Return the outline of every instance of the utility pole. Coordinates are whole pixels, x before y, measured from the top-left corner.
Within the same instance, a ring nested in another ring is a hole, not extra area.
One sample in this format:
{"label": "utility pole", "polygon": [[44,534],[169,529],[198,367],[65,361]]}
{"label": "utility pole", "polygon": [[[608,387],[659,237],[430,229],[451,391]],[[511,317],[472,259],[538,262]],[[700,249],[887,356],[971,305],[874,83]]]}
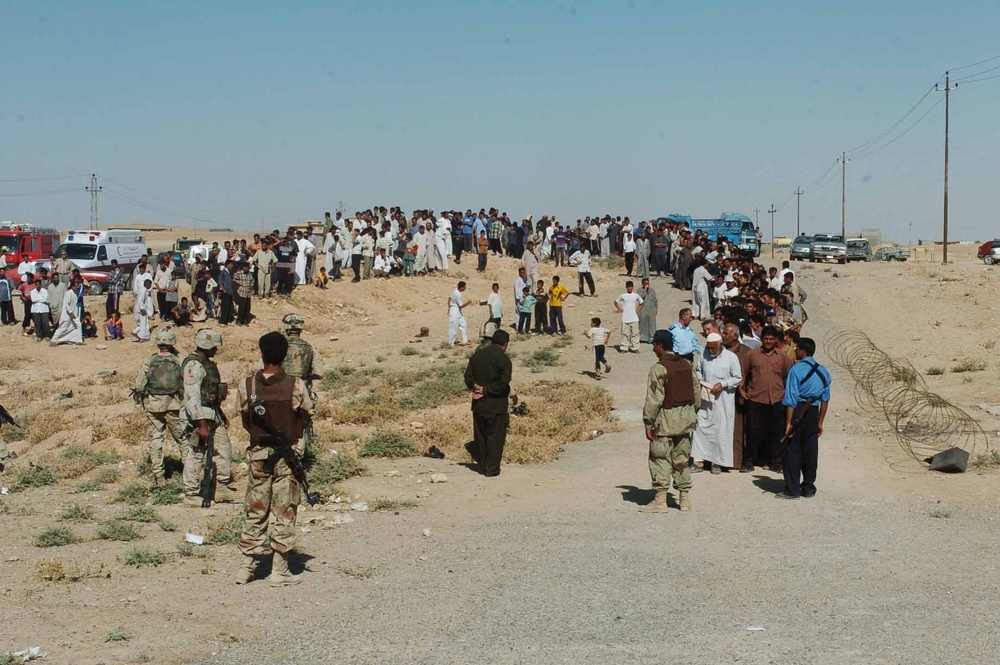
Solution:
{"label": "utility pole", "polygon": [[771,216],[771,257],[773,260],[775,256],[774,225],[774,213],[777,211],[772,202],[768,211],[767,211]]}
{"label": "utility pole", "polygon": [[909,224],[909,228],[908,245],[912,245],[912,221],[910,221]]}
{"label": "utility pole", "polygon": [[796,237],[801,236],[800,229],[800,211],[801,195],[805,193],[801,189],[801,187],[797,187],[796,191],[794,193],[797,198],[796,225]]}
{"label": "utility pole", "polygon": [[759,227],[759,214],[760,210],[758,206],[754,208],[755,218],[755,227]]}
{"label": "utility pole", "polygon": [[[943,224],[942,247],[943,264],[947,265],[948,261],[948,215],[949,211],[948,188],[949,144],[949,95],[950,91],[956,89],[959,85],[949,86],[950,81],[949,72],[946,71],[944,91],[945,95],[945,132],[944,155],[944,181],[943,204]],[[936,84],[935,90],[942,90]]]}
{"label": "utility pole", "polygon": [[842,236],[846,241],[846,164],[847,162],[846,153],[842,153],[842,157],[837,161],[840,161],[842,165]]}
{"label": "utility pole", "polygon": [[90,229],[96,230],[98,226],[98,194],[102,191],[102,187],[98,186],[96,174],[92,174],[90,186],[86,187],[85,190],[91,194]]}

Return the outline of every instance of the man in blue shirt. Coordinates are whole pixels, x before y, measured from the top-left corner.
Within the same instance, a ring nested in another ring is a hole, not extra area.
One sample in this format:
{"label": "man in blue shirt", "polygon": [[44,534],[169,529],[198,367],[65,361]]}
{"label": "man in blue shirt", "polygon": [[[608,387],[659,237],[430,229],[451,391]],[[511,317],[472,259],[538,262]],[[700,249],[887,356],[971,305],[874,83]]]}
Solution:
{"label": "man in blue shirt", "polygon": [[698,342],[697,334],[689,327],[692,320],[692,313],[690,308],[685,308],[680,310],[678,317],[680,319],[668,328],[673,337],[673,353],[688,360],[693,362],[694,353],[703,353],[703,348]]}
{"label": "man in blue shirt", "polygon": [[786,379],[783,403],[786,416],[785,435],[787,442],[782,458],[785,486],[784,498],[797,499],[801,496],[808,498],[815,496],[818,455],[818,441],[823,432],[823,425],[830,400],[832,379],[830,373],[813,358],[816,346],[812,338],[800,338],[796,351],[797,362],[789,371]]}

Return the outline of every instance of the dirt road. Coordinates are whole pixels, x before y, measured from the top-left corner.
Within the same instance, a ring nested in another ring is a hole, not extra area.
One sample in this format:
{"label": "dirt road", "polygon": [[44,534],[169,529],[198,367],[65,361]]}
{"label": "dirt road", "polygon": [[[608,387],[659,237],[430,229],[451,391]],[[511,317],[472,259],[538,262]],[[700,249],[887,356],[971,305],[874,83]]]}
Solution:
{"label": "dirt road", "polygon": [[[641,515],[636,508],[651,498],[641,425],[642,378],[653,357],[646,346],[640,356],[611,354],[613,371],[603,385],[613,393],[625,431],[570,446],[556,464],[505,468],[501,477],[487,480],[455,466],[430,505],[358,524],[320,556],[320,543],[311,544],[306,583],[300,589],[276,591],[259,584],[230,591],[248,614],[256,604],[277,604],[268,630],[259,639],[222,646],[210,663],[853,663],[990,663],[1000,659],[1000,640],[993,628],[1000,570],[995,553],[1000,537],[991,522],[999,515],[990,500],[997,476],[938,477],[911,464],[892,470],[878,441],[845,432],[845,422],[857,422],[846,376],[835,371],[834,400],[822,442],[817,498],[790,502],[775,499],[781,478],[768,472],[695,475],[690,514]],[[817,334],[849,320],[833,320],[817,288],[807,333]],[[666,325],[682,300],[679,293],[653,282],[661,301],[661,325]],[[579,360],[556,371],[568,375],[587,368],[589,354],[579,342],[566,354]],[[352,575],[331,574],[331,567],[360,571]]]}

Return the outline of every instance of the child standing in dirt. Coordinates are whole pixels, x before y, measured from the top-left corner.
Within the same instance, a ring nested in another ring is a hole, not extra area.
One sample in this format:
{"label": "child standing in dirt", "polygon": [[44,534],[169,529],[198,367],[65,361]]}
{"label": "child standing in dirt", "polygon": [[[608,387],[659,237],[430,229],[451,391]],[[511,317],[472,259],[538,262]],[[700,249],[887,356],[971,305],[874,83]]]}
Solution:
{"label": "child standing in dirt", "polygon": [[595,317],[591,319],[592,328],[584,332],[585,336],[592,340],[594,352],[595,364],[595,378],[600,381],[602,377],[601,369],[603,364],[606,373],[610,373],[611,368],[605,357],[606,347],[610,342],[611,331],[601,327],[601,318]]}
{"label": "child standing in dirt", "polygon": [[518,308],[518,319],[516,331],[519,334],[526,334],[530,333],[531,323],[531,317],[535,306],[536,300],[535,296],[531,295],[529,287],[525,286],[522,290],[522,298]]}

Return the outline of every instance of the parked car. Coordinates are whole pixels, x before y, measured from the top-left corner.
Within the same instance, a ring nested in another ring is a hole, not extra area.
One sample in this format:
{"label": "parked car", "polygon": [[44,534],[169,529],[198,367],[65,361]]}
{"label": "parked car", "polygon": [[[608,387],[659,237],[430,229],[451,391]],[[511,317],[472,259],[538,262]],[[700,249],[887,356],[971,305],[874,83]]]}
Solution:
{"label": "parked car", "polygon": [[811,255],[810,247],[812,242],[813,237],[808,235],[799,235],[792,243],[790,249],[790,260],[802,260],[809,259]]}
{"label": "parked car", "polygon": [[848,262],[847,253],[847,246],[844,240],[843,236],[831,234],[816,234],[813,238],[810,248],[810,261],[813,262],[825,260],[833,260],[845,264]]}
{"label": "parked car", "polygon": [[859,260],[867,262],[871,260],[872,254],[872,249],[869,241],[865,238],[854,238],[846,240],[847,252],[847,258],[848,262],[854,260]]}
{"label": "parked car", "polygon": [[906,261],[910,256],[910,249],[906,247],[882,247],[875,252],[874,259],[880,261],[890,261],[894,260],[901,261]]}
{"label": "parked car", "polygon": [[[108,281],[110,274],[110,268],[105,269],[99,268],[79,268],[76,263],[71,260],[71,262],[75,268],[79,269],[80,275],[85,282],[86,288],[86,294],[90,296],[101,296],[106,290]],[[35,262],[35,268],[36,274],[41,267],[51,272],[51,265],[49,260]]]}
{"label": "parked car", "polygon": [[1000,239],[994,239],[996,240],[989,241],[980,246],[977,252],[977,258],[981,259],[987,265],[992,265],[996,263],[1000,263]]}

